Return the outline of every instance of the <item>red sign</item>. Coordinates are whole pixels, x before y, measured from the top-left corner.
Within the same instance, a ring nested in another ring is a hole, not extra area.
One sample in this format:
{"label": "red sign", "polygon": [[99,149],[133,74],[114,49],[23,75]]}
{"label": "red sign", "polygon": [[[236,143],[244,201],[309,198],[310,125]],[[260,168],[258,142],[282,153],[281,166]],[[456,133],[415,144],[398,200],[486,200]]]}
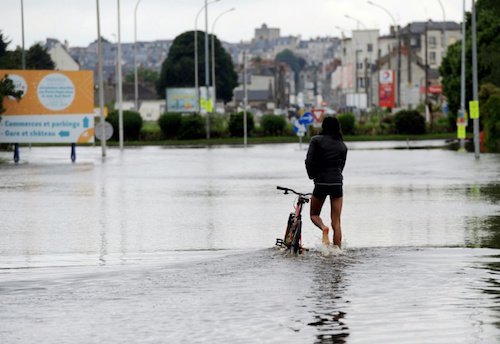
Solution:
{"label": "red sign", "polygon": [[379,107],[394,108],[395,106],[395,92],[394,71],[392,70],[380,70],[379,89]]}
{"label": "red sign", "polygon": [[320,122],[322,121],[325,110],[323,109],[312,109],[312,111],[311,111],[316,122]]}
{"label": "red sign", "polygon": [[[442,85],[432,85],[427,88],[427,93],[436,94],[441,94],[442,92]],[[426,87],[422,86],[420,88],[420,93],[423,94],[425,93],[425,88]]]}

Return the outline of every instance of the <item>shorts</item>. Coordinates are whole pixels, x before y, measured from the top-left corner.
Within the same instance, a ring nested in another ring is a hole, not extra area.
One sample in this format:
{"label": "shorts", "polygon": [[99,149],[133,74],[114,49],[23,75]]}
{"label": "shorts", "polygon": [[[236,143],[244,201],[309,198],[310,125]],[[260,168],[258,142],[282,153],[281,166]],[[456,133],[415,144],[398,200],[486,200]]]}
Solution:
{"label": "shorts", "polygon": [[319,199],[325,199],[327,195],[331,197],[329,198],[342,198],[343,196],[343,186],[341,185],[315,185],[313,193],[313,197],[314,196]]}

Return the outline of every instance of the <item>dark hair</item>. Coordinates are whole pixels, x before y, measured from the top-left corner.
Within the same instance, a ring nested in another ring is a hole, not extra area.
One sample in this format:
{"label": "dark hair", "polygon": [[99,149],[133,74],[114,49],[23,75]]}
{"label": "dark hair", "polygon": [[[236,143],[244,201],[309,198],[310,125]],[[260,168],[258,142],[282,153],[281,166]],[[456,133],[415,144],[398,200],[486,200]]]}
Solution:
{"label": "dark hair", "polygon": [[343,140],[343,137],[341,127],[339,120],[335,117],[325,117],[322,123],[322,130],[321,134],[324,135],[328,135],[332,136],[336,139],[341,140]]}

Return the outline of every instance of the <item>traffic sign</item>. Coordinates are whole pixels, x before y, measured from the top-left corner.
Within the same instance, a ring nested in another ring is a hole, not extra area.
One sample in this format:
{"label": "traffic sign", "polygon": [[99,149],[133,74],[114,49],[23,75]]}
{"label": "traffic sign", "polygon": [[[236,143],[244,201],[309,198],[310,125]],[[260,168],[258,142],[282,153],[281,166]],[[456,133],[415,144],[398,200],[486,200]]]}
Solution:
{"label": "traffic sign", "polygon": [[100,122],[95,125],[95,136],[97,139],[102,140],[102,127],[104,124],[104,135],[105,141],[109,140],[112,137],[113,133],[113,129],[112,125],[109,122],[105,121],[104,122]]}
{"label": "traffic sign", "polygon": [[305,125],[301,123],[300,124],[300,120],[295,120],[294,123],[293,129],[297,136],[302,137],[306,133],[307,129]]}
{"label": "traffic sign", "polygon": [[312,113],[316,122],[321,122],[322,119],[325,111],[324,109],[314,109],[313,108]]}
{"label": "traffic sign", "polygon": [[312,113],[310,112],[306,112],[298,119],[299,123],[306,125],[312,124],[314,121],[314,117]]}

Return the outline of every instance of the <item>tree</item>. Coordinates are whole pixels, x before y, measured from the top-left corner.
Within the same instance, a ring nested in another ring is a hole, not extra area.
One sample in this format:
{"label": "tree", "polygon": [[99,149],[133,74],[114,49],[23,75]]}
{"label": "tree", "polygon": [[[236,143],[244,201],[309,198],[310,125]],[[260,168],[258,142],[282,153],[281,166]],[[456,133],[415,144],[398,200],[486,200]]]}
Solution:
{"label": "tree", "polygon": [[[139,67],[137,71],[138,77],[138,82],[141,83],[157,84],[159,78],[159,74],[157,71],[150,69]],[[135,82],[135,77],[134,72],[131,72],[126,75],[125,80],[126,82],[131,83]]]}
{"label": "tree", "polygon": [[[10,96],[13,97],[18,100],[22,97],[23,93],[22,91],[18,90],[15,89],[15,86],[11,79],[8,78],[5,74],[0,80],[0,114],[4,112],[6,110],[3,106],[3,101],[6,96]],[[0,119],[1,121],[1,116]]]}
{"label": "tree", "polygon": [[287,49],[285,49],[276,55],[276,61],[281,62],[283,62],[289,65],[289,66],[293,71],[295,75],[295,84],[298,85],[299,83],[299,77],[300,73],[305,66],[306,65],[306,61],[305,60],[301,58],[296,56],[291,50]]}
{"label": "tree", "polygon": [[29,48],[26,55],[26,65],[27,69],[35,69],[40,70],[44,69],[53,70],[55,67],[55,65],[47,51],[48,50],[39,43],[37,43]]}
{"label": "tree", "polygon": [[[498,62],[500,59],[500,2],[493,0],[478,0],[476,5],[477,13],[478,62],[478,74],[479,84],[490,83],[500,87],[500,66]],[[449,101],[450,115],[454,120],[460,106],[460,86],[461,64],[461,42],[457,42],[449,48],[440,68],[440,73],[443,79],[443,89]],[[468,13],[467,20],[466,45],[466,105],[472,98],[472,70],[471,66],[472,58],[471,29],[471,15]]]}
{"label": "tree", "polygon": [[[163,62],[157,86],[157,92],[161,97],[165,97],[165,88],[170,87],[194,87],[195,83],[194,76],[194,31],[188,31],[176,37],[169,51],[168,57]],[[238,84],[237,78],[230,55],[225,50],[218,39],[214,36],[215,56],[216,88],[217,98],[227,102],[231,100],[233,96],[233,90]],[[205,66],[204,37],[205,33],[201,31],[197,31],[198,51],[198,67],[200,79],[200,85],[204,85]],[[208,55],[211,56],[211,51]],[[211,34],[209,38],[211,41]]]}
{"label": "tree", "polygon": [[[55,65],[47,51],[40,43],[37,43],[29,48],[29,49],[26,53],[26,69],[47,69],[51,70],[55,68]],[[22,69],[22,48],[18,47],[13,51],[8,51],[7,48],[11,41],[7,41],[0,30],[0,69]]]}

